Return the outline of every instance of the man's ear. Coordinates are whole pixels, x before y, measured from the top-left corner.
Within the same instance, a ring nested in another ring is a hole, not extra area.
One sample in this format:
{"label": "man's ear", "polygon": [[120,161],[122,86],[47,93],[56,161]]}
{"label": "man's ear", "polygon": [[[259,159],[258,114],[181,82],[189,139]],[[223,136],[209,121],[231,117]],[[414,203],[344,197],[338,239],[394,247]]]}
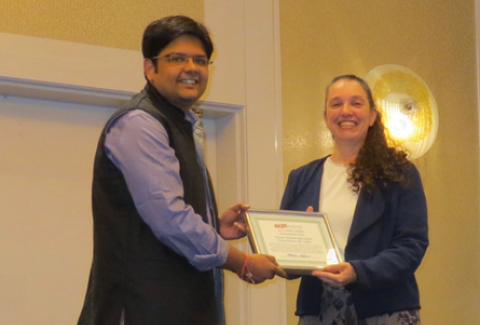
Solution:
{"label": "man's ear", "polygon": [[146,77],[150,82],[153,80],[153,76],[155,73],[155,66],[152,60],[145,58],[143,63],[144,67],[144,73]]}

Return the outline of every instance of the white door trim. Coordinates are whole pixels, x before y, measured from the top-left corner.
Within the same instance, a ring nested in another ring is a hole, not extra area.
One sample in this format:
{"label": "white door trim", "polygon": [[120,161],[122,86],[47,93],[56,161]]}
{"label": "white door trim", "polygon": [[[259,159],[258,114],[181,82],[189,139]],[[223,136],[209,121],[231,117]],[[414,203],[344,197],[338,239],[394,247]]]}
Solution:
{"label": "white door trim", "polygon": [[[214,60],[216,68],[213,72],[207,99],[216,102],[224,102],[237,103],[246,107],[246,122],[247,200],[255,208],[278,209],[281,195],[284,188],[283,177],[283,165],[281,91],[281,66],[279,0],[221,0],[204,0],[205,23],[212,33],[216,49]],[[286,282],[278,279],[258,286],[249,286],[245,312],[237,316],[245,319],[234,324],[244,325],[287,324],[286,297]]]}

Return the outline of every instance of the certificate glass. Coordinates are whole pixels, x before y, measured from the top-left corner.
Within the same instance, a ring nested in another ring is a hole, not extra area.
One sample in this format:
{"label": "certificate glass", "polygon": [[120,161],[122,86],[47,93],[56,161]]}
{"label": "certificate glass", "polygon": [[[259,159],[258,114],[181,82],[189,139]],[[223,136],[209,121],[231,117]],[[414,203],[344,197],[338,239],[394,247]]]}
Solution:
{"label": "certificate glass", "polygon": [[309,212],[254,210],[250,209],[246,213],[248,239],[253,252],[275,256],[277,262],[288,274],[311,274],[312,270],[331,264],[342,262],[342,258],[330,227],[326,214]]}

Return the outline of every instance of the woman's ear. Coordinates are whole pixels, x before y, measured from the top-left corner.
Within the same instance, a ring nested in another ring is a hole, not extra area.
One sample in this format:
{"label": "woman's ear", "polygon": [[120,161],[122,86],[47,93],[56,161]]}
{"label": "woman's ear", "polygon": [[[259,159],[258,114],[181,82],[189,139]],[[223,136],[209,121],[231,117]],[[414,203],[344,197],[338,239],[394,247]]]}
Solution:
{"label": "woman's ear", "polygon": [[369,126],[372,127],[375,122],[376,119],[378,115],[378,112],[375,106],[372,111],[371,109],[371,114]]}

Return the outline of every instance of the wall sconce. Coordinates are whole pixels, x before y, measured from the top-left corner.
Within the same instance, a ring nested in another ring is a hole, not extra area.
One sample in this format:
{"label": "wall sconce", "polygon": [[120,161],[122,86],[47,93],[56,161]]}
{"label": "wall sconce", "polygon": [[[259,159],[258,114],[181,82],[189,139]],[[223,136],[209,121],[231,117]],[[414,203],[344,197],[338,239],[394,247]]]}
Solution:
{"label": "wall sconce", "polygon": [[367,74],[365,78],[371,89],[376,102],[377,109],[382,113],[384,124],[395,144],[402,146],[407,152],[410,159],[415,159],[425,154],[433,144],[437,135],[439,120],[437,106],[434,98],[429,88],[421,78],[409,69],[398,65],[390,64],[377,66]]}

